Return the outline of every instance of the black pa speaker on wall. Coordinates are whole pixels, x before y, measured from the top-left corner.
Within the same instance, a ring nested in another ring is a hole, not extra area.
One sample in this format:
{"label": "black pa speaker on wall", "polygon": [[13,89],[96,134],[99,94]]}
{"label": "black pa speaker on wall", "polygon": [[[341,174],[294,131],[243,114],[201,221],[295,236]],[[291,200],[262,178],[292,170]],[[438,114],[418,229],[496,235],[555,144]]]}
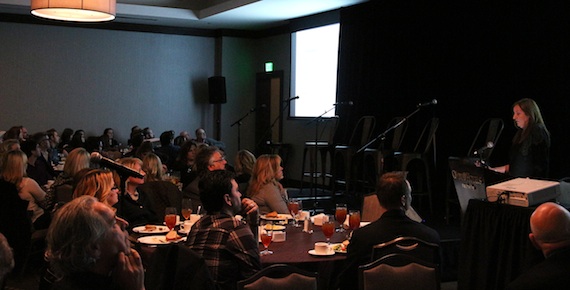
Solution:
{"label": "black pa speaker on wall", "polygon": [[226,103],[227,101],[226,96],[226,92],[225,77],[221,76],[215,76],[208,78],[209,96],[209,102],[212,104],[217,104]]}

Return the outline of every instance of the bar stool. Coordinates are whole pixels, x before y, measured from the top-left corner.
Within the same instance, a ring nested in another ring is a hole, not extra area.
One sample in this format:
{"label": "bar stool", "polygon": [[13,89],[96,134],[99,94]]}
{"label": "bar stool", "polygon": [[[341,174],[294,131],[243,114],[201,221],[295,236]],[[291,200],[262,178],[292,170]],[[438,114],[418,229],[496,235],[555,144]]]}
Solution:
{"label": "bar stool", "polygon": [[[309,177],[311,195],[316,194],[317,184],[317,180],[320,176],[322,186],[326,186],[326,178],[332,176],[327,170],[327,157],[332,155],[333,144],[334,136],[338,127],[339,117],[335,116],[328,119],[326,126],[330,127],[328,138],[327,140],[314,140],[306,141],[304,147],[303,154],[301,184],[300,189],[302,193],[305,177]],[[309,171],[306,171],[307,153],[309,156]],[[319,160],[317,160],[318,155],[320,155],[320,170],[318,167]],[[328,128],[324,127],[323,132]],[[318,134],[318,126],[317,128],[317,136]]]}

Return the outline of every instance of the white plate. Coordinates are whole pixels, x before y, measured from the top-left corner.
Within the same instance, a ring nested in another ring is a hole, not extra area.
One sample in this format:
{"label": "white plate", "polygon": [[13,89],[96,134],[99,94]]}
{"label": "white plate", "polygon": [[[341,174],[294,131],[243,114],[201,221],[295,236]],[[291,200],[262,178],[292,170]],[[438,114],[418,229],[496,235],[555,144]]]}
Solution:
{"label": "white plate", "polygon": [[266,225],[265,225],[264,229],[267,230],[280,231],[285,230],[285,226],[279,225],[272,225],[268,224]]}
{"label": "white plate", "polygon": [[266,217],[265,215],[261,215],[260,218],[267,220],[274,221],[279,221],[283,220],[292,219],[293,217],[289,214],[278,214],[278,216],[276,217]]}
{"label": "white plate", "polygon": [[321,254],[317,253],[313,248],[313,250],[309,250],[308,252],[310,255],[319,256],[330,256],[335,254],[334,250],[333,252],[332,250],[327,253]]}
{"label": "white plate", "polygon": [[168,227],[164,226],[156,225],[156,229],[152,230],[148,230],[144,227],[146,226],[140,226],[133,228],[133,232],[140,233],[166,233],[169,231]]}
{"label": "white plate", "polygon": [[186,237],[184,237],[175,241],[167,241],[165,235],[155,235],[151,236],[147,236],[138,238],[137,240],[139,243],[151,245],[163,245],[173,243],[177,243],[182,241],[186,241]]}
{"label": "white plate", "polygon": [[335,244],[331,244],[331,248],[335,251],[333,252],[345,254],[347,253],[346,248],[344,249],[346,250],[342,250],[342,243],[339,243]]}

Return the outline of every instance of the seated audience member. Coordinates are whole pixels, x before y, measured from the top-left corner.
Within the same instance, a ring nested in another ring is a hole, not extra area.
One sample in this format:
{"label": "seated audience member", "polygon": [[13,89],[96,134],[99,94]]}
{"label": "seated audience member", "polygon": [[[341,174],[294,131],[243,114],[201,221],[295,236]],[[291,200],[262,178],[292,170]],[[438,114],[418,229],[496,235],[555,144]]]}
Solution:
{"label": "seated audience member", "polygon": [[192,167],[194,167],[197,149],[196,143],[192,141],[188,141],[182,145],[175,163],[172,169],[180,172],[180,180],[184,188],[190,184],[197,175],[196,170]]}
{"label": "seated audience member", "polygon": [[86,195],[95,197],[100,202],[115,210],[113,206],[119,202],[119,188],[116,186],[112,171],[101,169],[91,169],[79,180],[74,190],[73,199]]}
{"label": "seated audience member", "polygon": [[[63,168],[63,172],[56,177],[53,184],[48,189],[46,192],[46,208],[49,212],[54,209],[56,203],[60,202],[64,204],[64,200],[56,200],[59,195],[67,195],[73,192],[73,187],[77,180],[77,173],[81,170],[90,166],[90,154],[83,148],[76,148],[69,153]],[[63,192],[67,190],[67,194]]]}
{"label": "seated audience member", "polygon": [[144,270],[140,256],[137,251],[131,248],[127,233],[125,229],[128,223],[115,215],[114,211],[106,205],[89,196],[82,196],[64,205],[56,214],[47,234],[47,248],[45,256],[53,272],[60,279],[54,283],[52,289],[126,289],[139,290],[144,289]]}
{"label": "seated audience member", "polygon": [[[45,186],[49,180],[53,180],[55,175],[57,175],[53,167],[42,155],[41,146],[36,140],[38,140],[42,143],[46,143],[46,141],[41,140],[35,133],[34,136],[28,140],[21,143],[21,150],[27,155],[28,159],[28,166],[26,170],[27,176],[37,181],[40,186]],[[44,140],[47,140],[47,136],[43,136]]]}
{"label": "seated audience member", "polygon": [[213,279],[220,289],[236,289],[236,282],[249,277],[261,269],[258,246],[258,242],[255,238],[249,226],[241,220],[235,218],[236,214],[245,209],[241,202],[241,195],[231,172],[224,170],[214,170],[202,176],[199,185],[201,201],[207,213],[192,228],[188,236],[186,244],[193,250],[205,259]]}
{"label": "seated audience member", "polygon": [[138,191],[147,196],[152,200],[153,212],[156,213],[157,217],[162,216],[165,212],[165,207],[175,207],[180,214],[181,206],[182,193],[176,185],[169,181],[164,180],[164,176],[163,167],[160,158],[156,155],[150,152],[143,160],[142,170],[146,173],[144,184],[139,185],[137,189]]}
{"label": "seated audience member", "polygon": [[84,130],[80,130],[82,129],[75,131],[69,144],[69,149],[66,150],[70,151],[76,148],[81,148],[79,147],[85,148],[86,137],[85,134]]}
{"label": "seated audience member", "polygon": [[[131,176],[127,178],[125,185],[125,191],[120,198],[120,202],[117,207],[118,211],[118,215],[124,218],[129,222],[130,226],[134,227],[151,223],[157,223],[163,220],[164,213],[155,213],[152,201],[144,192],[138,191],[138,186],[144,184],[144,180],[145,179]],[[137,158],[121,158],[118,162],[123,165],[140,173],[144,176],[146,174],[142,169],[142,161]]]}
{"label": "seated audience member", "polygon": [[4,133],[3,137],[2,137],[4,141],[8,140],[13,139],[20,141],[24,141],[23,134],[22,130],[23,126],[13,126]]}
{"label": "seated audience member", "polygon": [[144,137],[145,141],[147,139],[151,139],[155,138],[155,137],[151,128],[147,127],[143,129],[142,128],[142,133]]}
{"label": "seated audience member", "polygon": [[235,160],[236,181],[238,184],[241,193],[247,193],[247,189],[252,175],[253,170],[256,160],[255,156],[250,151],[246,150],[242,150],[237,153]]}
{"label": "seated audience member", "polygon": [[186,142],[191,140],[190,134],[186,131],[182,131],[175,139],[174,137],[174,145],[182,147],[181,146]]}
{"label": "seated audience member", "polygon": [[19,150],[14,150],[6,153],[3,157],[2,164],[0,168],[0,176],[2,179],[15,185],[19,190],[18,194],[21,199],[28,201],[28,211],[32,212],[31,219],[35,229],[44,229],[48,227],[50,222],[50,218],[49,214],[45,214],[42,207],[45,203],[45,198],[46,194],[35,180],[25,176],[27,164],[27,159],[26,154]]}
{"label": "seated audience member", "polygon": [[570,213],[563,207],[554,203],[549,202],[541,205],[535,210],[530,219],[530,225],[531,231],[529,238],[532,244],[543,253],[545,260],[531,268],[508,285],[507,289],[568,289],[570,282],[570,276],[568,270],[570,267]]}
{"label": "seated audience member", "polygon": [[72,150],[69,147],[72,137],[74,133],[74,130],[70,128],[65,128],[62,132],[59,143],[58,148],[64,155]]}
{"label": "seated audience member", "polygon": [[260,214],[265,214],[274,211],[283,214],[289,214],[287,193],[279,181],[283,179],[283,168],[281,165],[281,158],[277,155],[262,155],[256,160],[252,174],[251,181],[249,186],[247,195],[257,203],[260,209]]}
{"label": "seated audience member", "polygon": [[154,153],[154,150],[152,142],[148,141],[144,141],[138,148],[135,153],[134,156],[135,157],[141,159],[141,160],[145,158],[145,156],[151,153]]}
{"label": "seated audience member", "polygon": [[173,144],[174,136],[174,131],[164,131],[160,136],[160,140],[161,146],[154,151],[160,157],[162,161],[168,168],[172,168],[179,153],[180,147]]}
{"label": "seated audience member", "polygon": [[46,133],[49,139],[49,147],[47,148],[48,156],[48,160],[51,164],[55,165],[59,164],[60,160],[60,153],[62,153],[58,150],[58,146],[60,141],[60,137],[56,129],[53,128],[48,130],[47,129]]}
{"label": "seated audience member", "polygon": [[211,138],[207,138],[205,130],[203,128],[199,128],[195,130],[196,137],[197,138],[193,140],[197,143],[202,143],[206,144],[210,146],[215,146],[219,148],[220,150],[224,151],[225,149],[225,144],[222,142]]}
{"label": "seated audience member", "polygon": [[136,131],[131,134],[131,140],[130,138],[131,145],[132,147],[130,151],[124,154],[125,157],[135,157],[139,149],[143,143],[144,141],[144,136],[141,131]]}
{"label": "seated audience member", "polygon": [[410,207],[411,201],[411,188],[409,182],[407,181],[405,172],[389,172],[381,176],[377,184],[376,193],[383,213],[379,219],[364,227],[354,230],[350,243],[347,248],[347,257],[344,268],[338,280],[342,289],[354,289],[358,282],[358,266],[372,262],[372,250],[374,245],[392,240],[398,237],[405,236],[415,237],[423,240],[427,242],[439,244],[440,240],[439,234],[434,230],[422,224],[412,220],[406,216],[405,211]]}
{"label": "seated audience member", "polygon": [[15,265],[14,262],[13,252],[5,236],[0,232],[0,287],[4,286],[3,282],[5,281],[4,278],[7,274],[11,272]]}
{"label": "seated audience member", "polygon": [[103,133],[103,134],[100,138],[100,139],[102,143],[103,151],[114,151],[118,150],[120,144],[119,143],[115,138],[114,140],[114,130],[111,128],[106,128]]}

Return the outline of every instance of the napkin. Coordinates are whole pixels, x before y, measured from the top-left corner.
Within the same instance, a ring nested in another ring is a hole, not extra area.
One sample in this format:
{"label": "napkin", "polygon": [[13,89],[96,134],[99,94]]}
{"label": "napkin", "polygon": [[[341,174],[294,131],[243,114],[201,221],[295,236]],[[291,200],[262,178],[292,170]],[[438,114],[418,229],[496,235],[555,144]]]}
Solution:
{"label": "napkin", "polygon": [[312,221],[314,225],[318,226],[322,226],[323,223],[328,221],[328,216],[322,213],[321,213],[312,217],[311,216],[311,221]]}

